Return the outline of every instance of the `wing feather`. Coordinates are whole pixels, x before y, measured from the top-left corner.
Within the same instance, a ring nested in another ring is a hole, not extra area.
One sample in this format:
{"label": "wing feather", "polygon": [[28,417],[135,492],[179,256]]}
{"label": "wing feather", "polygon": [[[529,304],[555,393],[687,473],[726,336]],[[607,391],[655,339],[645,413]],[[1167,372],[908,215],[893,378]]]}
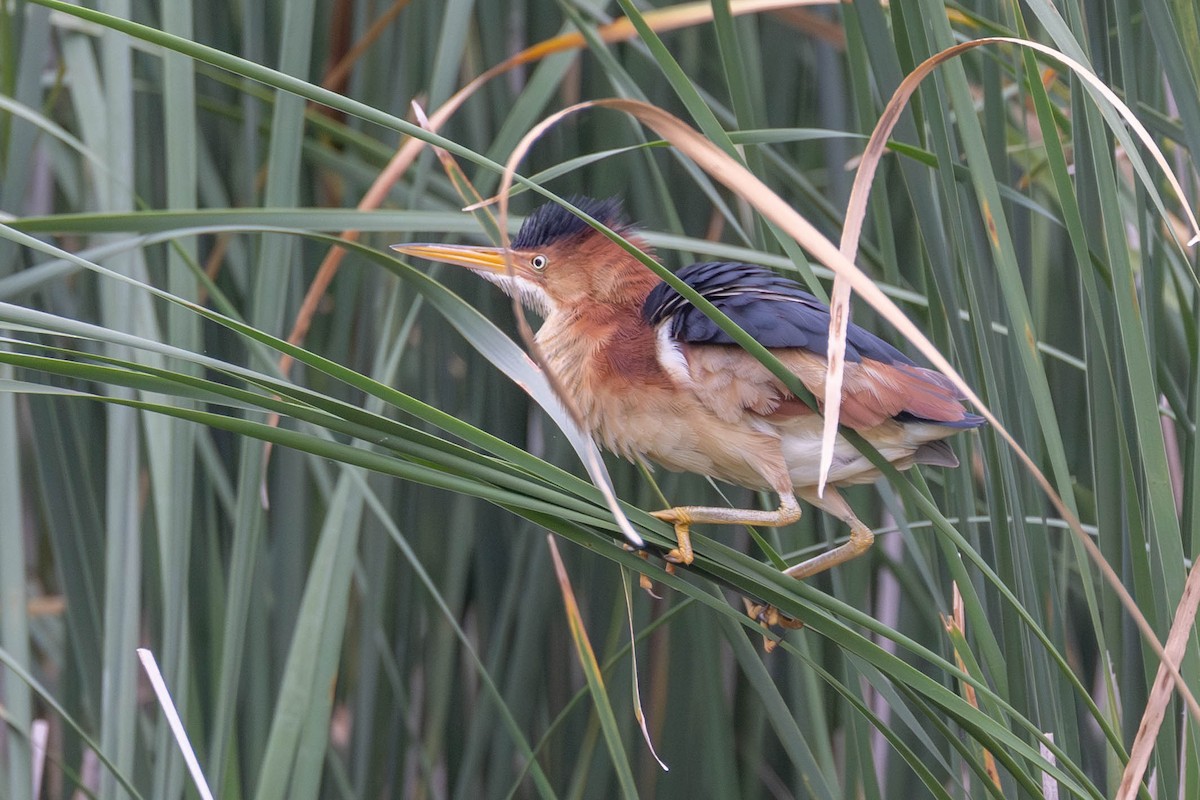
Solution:
{"label": "wing feather", "polygon": [[[697,308],[664,282],[652,290],[643,307],[644,320],[658,329],[658,360],[677,384],[688,384],[718,417],[733,422],[749,414],[773,422],[812,413],[780,381]],[[824,394],[829,309],[796,283],[763,268],[744,264],[717,262],[691,265],[677,275],[776,355],[817,398]],[[956,388],[941,374],[917,365],[893,347],[856,324],[849,326],[847,341],[847,361],[841,411],[841,422],[857,430],[869,429],[892,419],[966,428],[981,424],[982,419],[965,411]]]}

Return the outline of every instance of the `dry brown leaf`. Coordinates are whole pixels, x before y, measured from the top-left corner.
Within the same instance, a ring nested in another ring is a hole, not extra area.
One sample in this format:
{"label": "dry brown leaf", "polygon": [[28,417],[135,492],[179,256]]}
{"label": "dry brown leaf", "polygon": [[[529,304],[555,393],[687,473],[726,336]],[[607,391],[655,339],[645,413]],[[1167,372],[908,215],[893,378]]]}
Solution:
{"label": "dry brown leaf", "polygon": [[[952,585],[952,612],[950,616],[940,615],[945,629],[952,634],[956,633],[965,640],[965,611],[963,599],[957,580]],[[994,756],[990,750],[984,747],[983,752],[985,771],[997,789],[1003,788]],[[976,693],[974,686],[966,681],[961,681],[964,699],[975,709],[979,709]],[[968,672],[965,660],[954,645],[955,661],[957,666],[964,673]]]}
{"label": "dry brown leaf", "polygon": [[[583,670],[592,674],[600,688],[604,687],[603,674],[586,631],[579,608],[554,535],[548,534],[546,538],[549,546],[556,576],[563,599],[570,630]],[[665,772],[670,770],[658,755],[652,743],[642,710],[639,698],[635,704],[635,714],[650,752]],[[636,662],[633,675],[635,698],[638,698]],[[629,619],[630,625],[631,643],[637,639],[633,636],[632,615]],[[626,582],[627,598],[630,586]]]}
{"label": "dry brown leaf", "polygon": [[1132,800],[1137,794],[1172,697],[1172,671],[1182,662],[1200,603],[1200,562],[1194,562],[1187,579],[1167,640],[1161,662],[1124,770],[1116,797],[1120,800]]}

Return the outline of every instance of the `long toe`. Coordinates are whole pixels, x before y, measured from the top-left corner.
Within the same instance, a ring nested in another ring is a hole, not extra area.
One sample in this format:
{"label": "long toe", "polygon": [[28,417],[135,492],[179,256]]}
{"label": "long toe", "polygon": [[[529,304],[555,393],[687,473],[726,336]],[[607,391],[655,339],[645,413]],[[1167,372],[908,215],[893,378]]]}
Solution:
{"label": "long toe", "polygon": [[669,551],[662,556],[667,563],[667,572],[672,572],[674,565],[678,565],[689,566],[694,560],[694,553],[689,549],[686,551],[677,547]]}
{"label": "long toe", "polygon": [[[778,627],[788,630],[798,630],[804,627],[803,621],[780,612],[776,607],[768,604],[756,604],[744,599],[747,615],[756,622],[767,632],[773,628]],[[777,640],[764,633],[763,650],[768,653],[772,652],[778,644]]]}
{"label": "long toe", "polygon": [[790,630],[798,630],[803,628],[805,624],[803,621],[780,612],[776,607],[766,604],[753,604],[747,601],[747,614],[754,620],[767,627],[780,627]]}
{"label": "long toe", "polygon": [[674,532],[678,546],[666,553],[664,557],[668,562],[685,565],[690,565],[694,560],[694,554],[690,539],[690,527],[691,519],[684,508],[671,508],[651,513],[657,518],[672,523],[674,527]]}

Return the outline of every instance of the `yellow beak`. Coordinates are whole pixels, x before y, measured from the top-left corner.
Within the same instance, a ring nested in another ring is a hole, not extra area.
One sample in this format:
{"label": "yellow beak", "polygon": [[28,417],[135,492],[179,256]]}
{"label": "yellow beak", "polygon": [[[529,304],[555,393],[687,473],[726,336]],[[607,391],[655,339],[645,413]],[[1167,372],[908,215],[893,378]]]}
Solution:
{"label": "yellow beak", "polygon": [[506,251],[502,248],[459,245],[404,243],[390,246],[395,250],[408,256],[460,266],[475,270],[480,270],[503,274],[509,271],[506,261]]}

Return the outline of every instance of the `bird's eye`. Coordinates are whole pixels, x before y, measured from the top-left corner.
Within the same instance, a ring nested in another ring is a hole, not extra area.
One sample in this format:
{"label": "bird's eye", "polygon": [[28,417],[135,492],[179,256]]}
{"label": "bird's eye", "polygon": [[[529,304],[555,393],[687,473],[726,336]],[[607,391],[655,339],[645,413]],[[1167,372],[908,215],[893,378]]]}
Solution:
{"label": "bird's eye", "polygon": [[548,264],[548,260],[543,254],[537,254],[532,257],[530,261],[532,268],[540,272],[544,270]]}

